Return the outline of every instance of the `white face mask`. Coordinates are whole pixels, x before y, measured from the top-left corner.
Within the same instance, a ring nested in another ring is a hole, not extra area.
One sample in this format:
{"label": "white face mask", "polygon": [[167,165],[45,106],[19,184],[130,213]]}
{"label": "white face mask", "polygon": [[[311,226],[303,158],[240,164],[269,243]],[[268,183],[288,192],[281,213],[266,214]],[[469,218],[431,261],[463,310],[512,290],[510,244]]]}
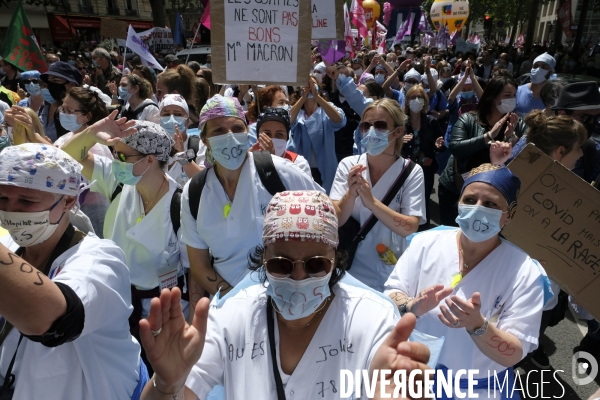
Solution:
{"label": "white face mask", "polygon": [[509,99],[502,99],[500,105],[496,105],[496,106],[498,110],[501,114],[505,114],[513,111],[516,106],[516,98],[511,98]]}
{"label": "white face mask", "polygon": [[286,150],[287,142],[283,139],[275,138],[271,139],[275,150],[275,155],[282,157],[284,156]]}
{"label": "white face mask", "polygon": [[414,85],[415,84],[406,83],[405,82],[404,87],[405,92],[408,92]]}
{"label": "white face mask", "polygon": [[396,68],[396,64],[397,66],[396,62],[392,61],[390,61],[389,63],[388,61],[388,65],[393,69]]}
{"label": "white face mask", "polygon": [[354,70],[355,74],[360,77],[361,74],[362,76],[363,70],[362,68],[361,68]]}
{"label": "white face mask", "polygon": [[424,99],[419,98],[415,98],[415,99],[410,100],[409,105],[410,110],[415,113],[420,113],[424,106]]}
{"label": "white face mask", "polygon": [[49,219],[50,213],[54,208],[62,199],[62,198],[48,210],[39,212],[14,212],[0,211],[0,226],[7,230],[15,242],[21,247],[28,247],[42,243],[51,237],[59,225],[60,220],[55,224],[50,224]]}

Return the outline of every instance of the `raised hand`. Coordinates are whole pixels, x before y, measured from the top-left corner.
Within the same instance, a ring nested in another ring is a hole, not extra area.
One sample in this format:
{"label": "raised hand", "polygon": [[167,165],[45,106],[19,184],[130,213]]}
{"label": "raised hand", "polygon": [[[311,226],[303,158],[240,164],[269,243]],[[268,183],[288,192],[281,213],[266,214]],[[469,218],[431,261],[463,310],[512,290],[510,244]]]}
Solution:
{"label": "raised hand", "polygon": [[452,287],[445,288],[443,284],[438,284],[429,287],[423,290],[412,300],[408,303],[408,309],[417,316],[421,316],[437,307],[441,300],[450,295],[453,291]]}
{"label": "raised hand", "polygon": [[361,164],[356,164],[350,169],[347,180],[348,182],[348,188],[349,186],[348,192],[349,196],[355,199],[359,196],[357,189],[359,185],[362,178],[362,172],[368,169],[367,167]]}
{"label": "raised hand", "polygon": [[440,136],[440,137],[436,139],[435,144],[436,148],[439,149],[443,147],[444,145],[444,140],[443,136]]}
{"label": "raised hand", "polygon": [[496,138],[500,132],[503,125],[510,117],[511,113],[508,113],[502,117],[493,127],[490,131],[491,137]]}
{"label": "raised hand", "polygon": [[266,150],[275,155],[275,149],[272,141],[271,138],[264,133],[260,133],[257,140],[257,143],[259,143],[262,150]]}
{"label": "raised hand", "polygon": [[114,96],[115,94],[116,96],[118,91],[117,88],[117,83],[116,85],[115,81],[110,81],[112,82],[109,82],[107,86],[108,86],[109,90],[112,94]]}
{"label": "raised hand", "polygon": [[148,359],[154,370],[156,384],[164,393],[176,393],[183,385],[194,364],[198,361],[202,353],[206,335],[209,304],[208,298],[202,298],[197,304],[192,325],[187,324],[181,308],[181,290],[176,287],[171,290],[163,289],[160,298],[152,298],[150,312],[148,318],[140,320],[140,337]]}
{"label": "raised hand", "polygon": [[126,117],[115,120],[118,113],[115,109],[111,114],[97,122],[88,128],[94,135],[97,142],[109,146],[115,146],[120,140],[120,139],[131,135],[137,132],[137,128],[134,128],[135,120],[127,121]]}
{"label": "raised hand", "polygon": [[181,134],[178,126],[175,127],[174,141],[175,142],[173,147],[178,151],[176,152],[183,152],[184,150],[184,146],[183,135]]}
{"label": "raised hand", "polygon": [[508,142],[500,142],[496,141],[490,145],[490,157],[492,165],[501,165],[505,164],[510,157],[512,153],[512,143]]}

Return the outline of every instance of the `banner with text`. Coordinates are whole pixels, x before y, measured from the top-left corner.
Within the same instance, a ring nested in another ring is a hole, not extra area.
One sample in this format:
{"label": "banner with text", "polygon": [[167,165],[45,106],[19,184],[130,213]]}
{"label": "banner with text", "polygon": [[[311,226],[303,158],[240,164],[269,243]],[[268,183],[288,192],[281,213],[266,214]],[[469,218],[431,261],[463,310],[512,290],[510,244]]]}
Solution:
{"label": "banner with text", "polygon": [[262,0],[246,0],[242,2],[234,3],[230,0],[211,0],[211,36],[213,79],[215,83],[251,84],[272,83],[291,85],[305,85],[310,71],[310,47],[312,22],[310,3],[306,1],[294,0],[279,0],[275,2],[266,2]]}
{"label": "banner with text", "polygon": [[547,275],[596,318],[600,320],[600,303],[597,298],[600,291],[600,193],[561,164],[553,160],[531,143],[507,166],[521,181],[521,189],[517,201],[517,209],[512,221],[503,228],[502,232],[505,238],[525,251],[530,257],[543,262]]}
{"label": "banner with text", "polygon": [[344,0],[312,0],[311,10],[312,18],[312,39],[344,39]]}

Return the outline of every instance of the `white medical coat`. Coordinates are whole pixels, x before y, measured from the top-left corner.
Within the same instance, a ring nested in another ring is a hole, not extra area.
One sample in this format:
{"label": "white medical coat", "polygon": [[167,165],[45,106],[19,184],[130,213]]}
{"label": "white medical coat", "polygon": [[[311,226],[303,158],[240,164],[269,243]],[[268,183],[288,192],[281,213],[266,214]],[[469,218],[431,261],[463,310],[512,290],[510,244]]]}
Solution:
{"label": "white medical coat", "polygon": [[[135,186],[129,185],[124,185],[122,191],[109,206],[105,219],[104,232],[104,237],[112,240],[124,251],[131,276],[131,283],[140,289],[149,290],[159,286],[158,271],[168,266],[178,268],[178,275],[182,275],[189,266],[186,247],[177,239],[181,234],[181,228],[177,236],[173,230],[170,212],[171,199],[179,184],[167,175],[169,190],[158,202],[149,213],[138,224],[137,219],[143,215],[143,207],[140,194]],[[112,159],[95,155],[92,180],[96,180],[96,184],[89,189],[98,192],[110,199],[118,184],[111,170]]]}
{"label": "white medical coat", "polygon": [[[385,264],[379,257],[375,246],[381,243],[394,252],[398,260],[406,248],[407,243],[405,238],[393,232],[382,223],[378,221],[363,241],[359,243],[350,271],[351,275],[375,290],[382,291],[385,283],[395,266]],[[348,175],[351,168],[358,163],[368,167],[361,175],[371,184],[373,196],[381,202],[405,166],[405,159],[400,158],[387,170],[374,187],[372,186],[366,154],[344,158],[339,164],[330,195],[331,200],[341,200],[348,189]],[[417,164],[390,204],[389,209],[404,215],[419,217],[420,224],[425,223],[425,211],[424,178],[423,171]],[[359,196],[355,202],[351,216],[363,226],[372,214],[362,203]]]}
{"label": "white medical coat", "polygon": [[[236,189],[236,193],[228,217],[224,218],[224,207],[228,202],[224,189],[212,169],[207,173],[205,186],[202,193],[198,211],[198,217],[196,221],[191,214],[189,206],[189,183],[185,185],[182,196],[181,219],[182,243],[198,249],[210,249],[214,260],[213,267],[231,286],[235,286],[250,272],[248,268],[248,254],[257,246],[262,244],[262,238],[264,215],[272,196],[263,185],[256,170],[251,151],[248,157],[243,166]],[[289,161],[279,157],[273,157],[273,162],[284,186],[289,190],[317,190],[323,192],[325,191],[308,176]]]}
{"label": "white medical coat", "polygon": [[[516,336],[522,344],[523,350],[522,358],[537,348],[542,309],[544,300],[543,279],[539,269],[527,254],[507,241],[502,240],[501,244],[459,282],[450,296],[455,295],[464,300],[469,300],[476,291],[481,294],[481,314],[500,329]],[[456,241],[457,229],[428,231],[416,235],[396,266],[385,285],[385,295],[399,291],[414,297],[422,290],[436,284],[442,284],[446,287],[451,287],[453,277],[459,270],[459,252]],[[506,368],[487,357],[477,348],[473,340],[464,328],[448,328],[439,319],[437,315],[441,312],[439,306],[418,318],[416,329],[421,332],[438,337],[445,336],[445,341],[438,362],[453,370],[464,369],[479,369],[479,374],[474,377],[487,377],[488,371],[502,371]],[[440,304],[446,304],[443,299]]]}
{"label": "white medical coat", "polygon": [[[82,400],[130,399],[139,379],[140,345],[130,334],[128,319],[132,311],[129,275],[123,252],[112,242],[90,234],[82,242],[68,250],[56,259],[50,269],[49,277],[54,281],[68,285],[79,297],[84,307],[85,319],[83,331],[77,339],[57,347],[47,347],[23,337],[12,372],[16,375],[15,399]],[[19,333],[14,327],[0,348],[0,379],[3,380],[18,343]],[[13,252],[19,247],[10,236],[3,236],[0,241]]]}
{"label": "white medical coat", "polygon": [[[338,282],[333,288],[334,297],[311,342],[285,387],[286,399],[340,399],[340,369],[358,370],[369,369],[373,357],[383,341],[392,330],[397,322],[393,304],[367,289]],[[224,385],[227,399],[246,399],[277,400],[268,336],[265,286],[258,284],[242,290],[234,296],[224,301],[220,306],[212,305],[209,314],[206,340],[201,358],[192,369],[185,385],[203,400],[215,385]],[[277,322],[275,324],[276,350],[279,348]]]}

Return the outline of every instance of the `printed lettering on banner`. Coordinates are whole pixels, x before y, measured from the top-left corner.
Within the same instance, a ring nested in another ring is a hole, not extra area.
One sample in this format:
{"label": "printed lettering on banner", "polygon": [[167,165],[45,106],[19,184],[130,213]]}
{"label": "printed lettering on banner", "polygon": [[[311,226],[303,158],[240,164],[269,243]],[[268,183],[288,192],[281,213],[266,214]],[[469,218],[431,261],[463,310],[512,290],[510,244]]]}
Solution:
{"label": "printed lettering on banner", "polygon": [[596,318],[600,320],[600,302],[597,301],[600,290],[600,196],[597,190],[592,187],[558,162],[553,160],[533,145],[529,143],[507,167],[521,180],[521,187],[517,202],[517,210],[510,223],[503,228],[502,233],[510,241],[525,251],[534,259],[542,261],[548,276]]}
{"label": "printed lettering on banner", "polygon": [[312,39],[344,39],[344,12],[343,8],[344,4],[343,0],[312,0],[311,8],[312,22]]}
{"label": "printed lettering on banner", "polygon": [[264,0],[212,0],[211,5],[211,38],[213,73],[213,81],[220,83],[252,84],[257,83],[275,83],[293,85],[306,84],[307,76],[310,66],[310,58],[301,56],[310,53],[311,20],[310,3],[298,0],[282,0],[275,2]]}

